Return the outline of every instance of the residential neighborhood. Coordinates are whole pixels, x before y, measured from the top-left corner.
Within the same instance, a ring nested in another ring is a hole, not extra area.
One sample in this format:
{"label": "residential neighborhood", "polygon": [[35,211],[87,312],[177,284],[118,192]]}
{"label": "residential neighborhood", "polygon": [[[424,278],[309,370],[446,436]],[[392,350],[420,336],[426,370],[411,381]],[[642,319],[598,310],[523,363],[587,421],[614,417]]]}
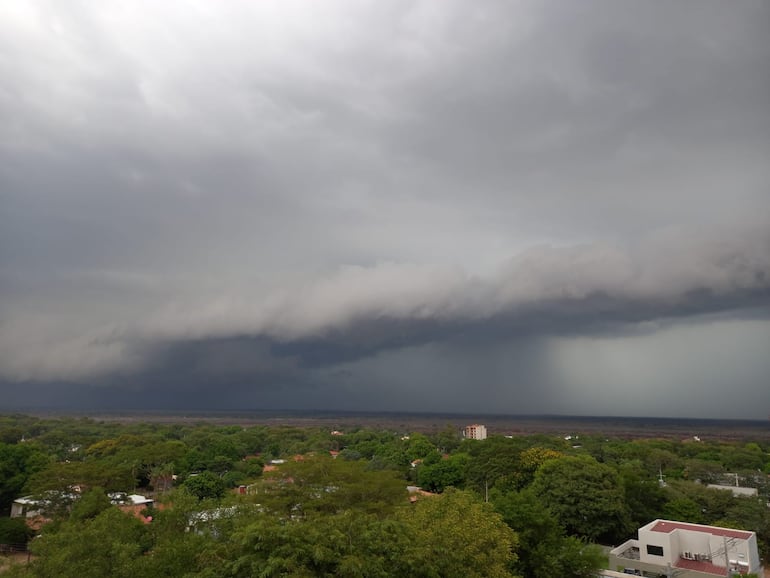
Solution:
{"label": "residential neighborhood", "polygon": [[[0,483],[5,519],[0,519],[1,550],[19,553],[5,559],[6,572],[25,578],[49,576],[53,568],[87,558],[104,574],[120,576],[117,559],[134,578],[157,575],[158,565],[173,564],[180,574],[205,576],[212,559],[218,559],[217,576],[240,578],[240,559],[256,564],[297,564],[311,572],[338,573],[351,548],[368,564],[389,564],[409,576],[410,558],[430,565],[440,564],[433,548],[445,542],[457,556],[451,564],[466,569],[475,555],[490,556],[485,576],[495,567],[501,576],[588,578],[616,573],[653,577],[761,576],[770,544],[769,471],[770,438],[723,440],[716,438],[626,438],[577,430],[528,433],[466,421],[425,431],[410,428],[312,427],[115,422],[0,416],[0,465],[6,474]],[[105,550],[74,547],[92,533]],[[344,527],[356,527],[354,545],[341,539]],[[477,526],[498,537],[494,550]],[[320,544],[330,557],[312,558]],[[77,578],[93,576],[81,568]]]}

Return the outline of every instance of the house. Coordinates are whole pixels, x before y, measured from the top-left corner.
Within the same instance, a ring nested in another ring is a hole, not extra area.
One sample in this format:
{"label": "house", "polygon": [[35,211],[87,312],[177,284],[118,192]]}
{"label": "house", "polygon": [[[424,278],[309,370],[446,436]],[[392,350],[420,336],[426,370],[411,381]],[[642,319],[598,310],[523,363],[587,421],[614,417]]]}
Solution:
{"label": "house", "polygon": [[38,528],[44,523],[49,521],[50,512],[62,508],[68,508],[73,502],[79,498],[79,493],[66,493],[51,491],[40,497],[26,496],[15,499],[11,507],[10,518],[16,518],[20,517],[26,519],[26,523],[31,527]]}
{"label": "house", "polygon": [[407,485],[407,490],[409,497],[409,502],[414,503],[421,497],[433,497],[439,495],[434,493],[429,492],[417,486]]}
{"label": "house", "polygon": [[45,524],[51,520],[44,513],[46,505],[39,500],[35,499],[30,496],[16,498],[12,503],[10,515],[11,518],[24,518],[26,525],[36,531],[40,529]]}
{"label": "house", "polygon": [[668,576],[675,572],[678,578],[712,578],[716,576],[726,576],[728,571],[741,574],[762,573],[758,552],[756,534],[748,531],[657,519],[639,529],[637,539],[631,539],[610,551],[610,568],[639,570],[645,576]]}
{"label": "house", "polygon": [[464,431],[464,437],[468,439],[483,440],[487,438],[487,430],[485,426],[486,425],[476,424],[465,426]]}
{"label": "house", "polygon": [[10,517],[12,518],[23,517],[29,519],[35,518],[41,515],[41,508],[40,501],[29,496],[21,497],[14,500],[11,507]]}
{"label": "house", "polygon": [[142,512],[147,509],[153,508],[154,504],[154,500],[138,494],[128,494],[121,492],[115,492],[107,494],[111,502],[124,512],[129,513],[142,520],[145,521],[149,518],[143,515]]}
{"label": "house", "polygon": [[[26,519],[28,524],[36,527],[47,521],[50,511],[59,508],[67,508],[80,497],[80,493],[49,492],[42,497],[27,496],[18,498],[12,503],[10,518],[22,517]],[[154,500],[138,494],[127,494],[123,492],[117,492],[108,494],[111,503],[127,513],[131,513],[138,517],[142,518],[141,513],[144,509],[153,507]]]}
{"label": "house", "polygon": [[219,538],[222,534],[220,526],[221,521],[225,523],[238,513],[238,508],[233,506],[229,507],[221,507],[209,510],[191,513],[188,518],[188,523],[185,532],[193,532],[199,535],[210,535],[215,538]]}

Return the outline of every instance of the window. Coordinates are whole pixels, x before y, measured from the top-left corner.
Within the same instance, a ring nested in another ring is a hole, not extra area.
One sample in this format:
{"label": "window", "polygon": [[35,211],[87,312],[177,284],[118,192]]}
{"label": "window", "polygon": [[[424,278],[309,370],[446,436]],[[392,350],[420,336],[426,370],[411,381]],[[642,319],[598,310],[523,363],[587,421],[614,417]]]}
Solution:
{"label": "window", "polygon": [[664,555],[664,551],[662,546],[647,545],[647,554],[651,555],[660,556],[662,557]]}

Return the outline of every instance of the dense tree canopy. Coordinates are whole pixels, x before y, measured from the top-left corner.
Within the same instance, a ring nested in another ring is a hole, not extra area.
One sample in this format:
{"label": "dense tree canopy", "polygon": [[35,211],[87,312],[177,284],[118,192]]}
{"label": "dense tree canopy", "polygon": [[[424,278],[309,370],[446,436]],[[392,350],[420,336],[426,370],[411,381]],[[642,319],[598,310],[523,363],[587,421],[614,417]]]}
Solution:
{"label": "dense tree canopy", "polygon": [[491,578],[511,576],[510,568],[516,560],[517,535],[488,504],[483,504],[472,493],[451,489],[438,498],[420,500],[402,516],[416,539],[417,559],[423,563],[425,570],[418,575],[451,578]]}
{"label": "dense tree canopy", "polygon": [[571,536],[566,536],[563,527],[542,501],[538,500],[533,491],[528,489],[523,491],[493,492],[492,497],[493,504],[506,523],[517,532],[520,540],[520,555],[513,567],[519,575],[535,578],[550,578],[556,576],[564,578],[588,578],[595,575],[595,569],[599,566],[601,559],[600,549]]}
{"label": "dense tree canopy", "polygon": [[[356,576],[400,575],[434,577],[482,575],[585,578],[602,562],[592,541],[616,543],[631,536],[637,527],[659,517],[756,530],[762,555],[770,555],[770,516],[765,506],[770,488],[767,475],[757,469],[770,470],[767,441],[627,440],[580,434],[579,440],[547,435],[493,436],[484,441],[464,440],[453,426],[426,433],[355,428],[305,428],[200,424],[112,423],[77,418],[43,419],[25,416],[0,416],[0,504],[7,514],[13,499],[21,495],[46,496],[53,519],[31,543],[36,556],[30,566],[13,569],[11,576],[64,576],[59,567],[74,575],[226,577],[259,575]],[[150,493],[158,503],[149,525],[117,509],[105,494],[112,491]],[[742,484],[758,488],[759,498],[737,498],[727,491],[706,488],[705,483],[735,483],[736,475]],[[26,540],[30,531],[17,520],[9,520],[0,529],[6,540]],[[418,485],[441,496],[419,496],[415,504],[409,502],[406,485]],[[83,540],[104,546],[99,551],[85,546]],[[232,491],[243,484],[245,493]]]}
{"label": "dense tree canopy", "polygon": [[602,538],[612,540],[621,538],[634,529],[630,528],[628,513],[618,475],[611,467],[599,463],[593,458],[586,456],[570,456],[545,462],[536,473],[532,488],[534,492],[571,534],[587,537],[592,540]]}

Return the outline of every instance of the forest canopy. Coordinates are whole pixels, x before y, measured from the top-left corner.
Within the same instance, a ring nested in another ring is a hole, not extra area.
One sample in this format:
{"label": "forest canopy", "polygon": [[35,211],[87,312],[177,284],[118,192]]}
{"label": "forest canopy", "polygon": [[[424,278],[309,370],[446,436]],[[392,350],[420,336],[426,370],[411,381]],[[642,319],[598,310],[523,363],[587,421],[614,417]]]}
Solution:
{"label": "forest canopy", "polygon": [[[770,552],[770,515],[767,507],[770,460],[765,440],[619,439],[589,434],[494,436],[482,441],[464,439],[453,426],[428,432],[392,431],[350,426],[344,431],[313,427],[111,422],[80,418],[46,419],[17,415],[0,417],[0,540],[0,544],[29,544],[30,562],[10,568],[8,575],[36,577],[143,576],[468,576],[589,577],[606,562],[597,544],[616,544],[632,536],[640,526],[658,517],[755,531],[763,558]],[[13,500],[22,496],[40,499],[43,522],[32,529],[9,515]],[[155,503],[150,508],[128,512],[114,500],[115,493],[145,495]],[[742,497],[706,485],[727,482],[757,488],[757,497]]]}

